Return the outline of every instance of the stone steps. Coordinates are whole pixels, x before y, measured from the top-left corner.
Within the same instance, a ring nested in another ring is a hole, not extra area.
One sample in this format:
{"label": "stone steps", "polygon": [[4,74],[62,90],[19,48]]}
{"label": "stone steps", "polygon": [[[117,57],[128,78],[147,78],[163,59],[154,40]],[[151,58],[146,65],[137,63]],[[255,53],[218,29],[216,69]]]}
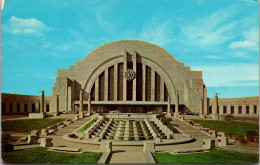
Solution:
{"label": "stone steps", "polygon": [[147,127],[142,125],[142,122],[138,121],[131,120],[129,121],[122,121],[122,120],[117,123],[113,122],[109,128],[106,134],[106,139],[125,140],[129,141],[130,140],[137,140],[152,139],[151,133],[149,132]]}
{"label": "stone steps", "polygon": [[82,118],[84,119],[80,119],[64,127],[57,130],[56,132],[52,133],[52,135],[61,136],[66,135],[64,134],[70,133],[81,127],[83,125],[88,121],[92,119],[86,118]]}
{"label": "stone steps", "polygon": [[198,136],[199,138],[204,137],[205,137],[205,138],[209,136],[207,136],[198,130],[193,128],[193,127],[190,126],[181,121],[175,120],[174,119],[174,124],[178,126],[177,127],[185,133],[189,134],[193,136]]}
{"label": "stone steps", "polygon": [[64,130],[60,130],[56,131],[59,133],[64,132],[72,132],[76,129],[62,129]]}
{"label": "stone steps", "polygon": [[[82,126],[67,126],[66,128],[69,129],[76,129]],[[64,129],[65,129],[65,128],[64,128]]]}

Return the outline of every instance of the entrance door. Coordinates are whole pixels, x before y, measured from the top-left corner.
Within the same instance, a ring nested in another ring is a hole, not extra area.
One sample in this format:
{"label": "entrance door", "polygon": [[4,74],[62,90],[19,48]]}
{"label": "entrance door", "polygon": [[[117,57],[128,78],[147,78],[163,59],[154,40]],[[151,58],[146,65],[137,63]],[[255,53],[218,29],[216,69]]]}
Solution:
{"label": "entrance door", "polygon": [[142,107],[136,107],[136,113],[142,113]]}
{"label": "entrance door", "polygon": [[127,107],[127,112],[125,113],[132,113],[133,111],[132,112],[133,108],[131,107]]}
{"label": "entrance door", "polygon": [[122,114],[123,112],[123,107],[117,107],[117,110],[121,112]]}

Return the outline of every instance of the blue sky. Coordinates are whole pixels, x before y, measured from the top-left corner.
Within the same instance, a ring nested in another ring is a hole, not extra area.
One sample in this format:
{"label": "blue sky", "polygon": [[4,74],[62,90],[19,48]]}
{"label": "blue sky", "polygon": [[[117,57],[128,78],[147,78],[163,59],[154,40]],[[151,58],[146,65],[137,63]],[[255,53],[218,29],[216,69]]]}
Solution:
{"label": "blue sky", "polygon": [[185,66],[191,66],[191,70],[202,70],[204,81],[208,90],[208,96],[213,97],[215,92],[219,92],[221,97],[231,97],[254,96],[259,95],[259,31],[258,1],[253,0],[139,0],[6,0],[2,15],[2,92],[9,93],[40,95],[40,89],[45,91],[46,95],[51,95],[51,91],[57,75],[57,69],[67,69],[77,61],[81,60],[88,54],[97,47],[108,42],[124,39],[135,39],[142,40],[156,44],[167,50],[171,54],[180,62],[184,62]]}

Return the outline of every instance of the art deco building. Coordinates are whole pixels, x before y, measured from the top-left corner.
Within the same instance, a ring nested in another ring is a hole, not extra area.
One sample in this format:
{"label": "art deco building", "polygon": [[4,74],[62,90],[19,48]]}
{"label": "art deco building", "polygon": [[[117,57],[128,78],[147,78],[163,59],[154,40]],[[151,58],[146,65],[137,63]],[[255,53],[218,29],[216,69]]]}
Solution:
{"label": "art deco building", "polygon": [[[108,112],[117,110],[123,113],[171,112],[188,112],[204,114],[230,114],[238,116],[258,117],[259,97],[227,98],[208,98],[206,85],[203,83],[202,71],[191,71],[189,66],[184,66],[184,62],[178,62],[174,57],[161,47],[147,42],[136,40],[122,40],[111,42],[103,45],[97,48],[89,54],[81,61],[76,61],[75,65],[71,65],[68,69],[59,69],[57,75],[56,81],[52,89],[52,96],[45,96],[45,111],[49,113],[66,112],[78,112],[80,105],[80,93],[82,92],[83,105],[82,108],[86,111],[90,109],[92,113]],[[39,111],[40,103],[40,96],[30,96],[7,94],[2,94],[2,98],[3,114],[24,113],[35,112]]]}

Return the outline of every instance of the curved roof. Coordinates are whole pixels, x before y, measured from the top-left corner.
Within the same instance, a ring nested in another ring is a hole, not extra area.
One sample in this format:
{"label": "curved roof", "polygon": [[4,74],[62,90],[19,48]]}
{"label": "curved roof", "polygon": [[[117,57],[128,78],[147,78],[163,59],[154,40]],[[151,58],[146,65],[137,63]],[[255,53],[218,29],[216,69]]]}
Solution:
{"label": "curved roof", "polygon": [[[136,51],[143,56],[145,56],[145,53],[142,54],[143,51],[145,51],[149,50],[154,53],[155,51],[159,53],[159,52],[161,53],[156,55],[159,55],[164,54],[169,57],[176,62],[178,62],[169,52],[164,49],[163,48],[151,43],[145,41],[139,40],[128,39],[124,39],[124,40],[113,41],[108,43],[106,43],[98,47],[88,54],[83,60],[83,61],[87,59],[88,57],[93,56],[98,52],[102,50],[113,49],[113,51],[116,51],[119,47],[121,49],[119,50],[118,50],[121,55],[123,54],[122,50],[125,50],[129,52],[130,54],[135,52]],[[151,58],[150,55],[149,58]],[[117,52],[113,52],[115,53]]]}

